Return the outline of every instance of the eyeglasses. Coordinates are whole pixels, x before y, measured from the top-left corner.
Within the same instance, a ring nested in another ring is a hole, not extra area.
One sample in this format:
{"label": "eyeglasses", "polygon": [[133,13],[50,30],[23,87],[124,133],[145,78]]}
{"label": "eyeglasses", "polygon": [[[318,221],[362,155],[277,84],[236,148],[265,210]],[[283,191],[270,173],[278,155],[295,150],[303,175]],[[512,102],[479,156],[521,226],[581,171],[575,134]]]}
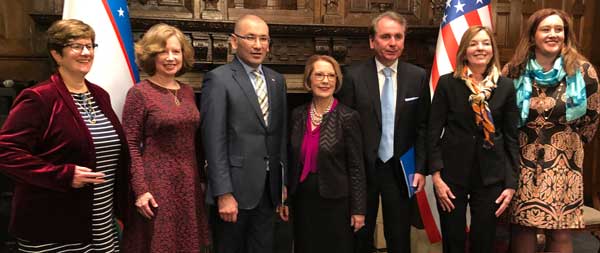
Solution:
{"label": "eyeglasses", "polygon": [[314,73],[315,80],[322,81],[327,77],[329,81],[334,80],[336,80],[336,74],[327,74],[316,72],[318,73]]}
{"label": "eyeglasses", "polygon": [[271,41],[270,37],[266,36],[245,35],[241,35],[234,33],[233,33],[234,36],[244,40],[248,42],[249,43],[253,43],[257,41],[258,40],[260,44],[269,44]]}
{"label": "eyeglasses", "polygon": [[73,52],[78,54],[82,52],[85,47],[90,53],[94,52],[95,48],[99,45],[95,43],[91,44],[70,43],[63,45],[66,47],[70,47]]}

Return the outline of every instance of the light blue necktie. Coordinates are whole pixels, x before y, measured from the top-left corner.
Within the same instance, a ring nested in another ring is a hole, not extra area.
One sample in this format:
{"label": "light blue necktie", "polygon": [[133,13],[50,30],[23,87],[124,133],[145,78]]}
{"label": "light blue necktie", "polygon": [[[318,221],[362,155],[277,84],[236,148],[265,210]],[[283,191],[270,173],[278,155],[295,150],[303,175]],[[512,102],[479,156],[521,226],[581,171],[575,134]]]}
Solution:
{"label": "light blue necktie", "polygon": [[395,110],[393,102],[393,99],[395,95],[393,90],[392,71],[389,67],[383,68],[383,72],[385,79],[382,91],[381,101],[382,123],[382,133],[380,142],[378,150],[378,156],[382,162],[387,162],[393,155],[394,124],[395,114]]}

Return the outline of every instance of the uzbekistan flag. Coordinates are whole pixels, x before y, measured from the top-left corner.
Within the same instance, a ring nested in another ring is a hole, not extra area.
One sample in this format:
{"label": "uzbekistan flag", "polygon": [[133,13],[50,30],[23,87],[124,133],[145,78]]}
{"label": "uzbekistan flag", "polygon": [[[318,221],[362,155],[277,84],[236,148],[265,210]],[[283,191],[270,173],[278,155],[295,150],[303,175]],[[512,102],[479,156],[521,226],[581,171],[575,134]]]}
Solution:
{"label": "uzbekistan flag", "polygon": [[98,44],[94,54],[94,62],[90,71],[86,76],[89,81],[99,85],[107,91],[110,95],[113,109],[120,118],[122,113],[123,106],[127,92],[135,83],[139,82],[139,75],[135,60],[133,45],[133,39],[129,17],[127,2],[126,0],[64,0],[63,19],[77,19],[86,23],[92,27],[96,34],[95,42]]}

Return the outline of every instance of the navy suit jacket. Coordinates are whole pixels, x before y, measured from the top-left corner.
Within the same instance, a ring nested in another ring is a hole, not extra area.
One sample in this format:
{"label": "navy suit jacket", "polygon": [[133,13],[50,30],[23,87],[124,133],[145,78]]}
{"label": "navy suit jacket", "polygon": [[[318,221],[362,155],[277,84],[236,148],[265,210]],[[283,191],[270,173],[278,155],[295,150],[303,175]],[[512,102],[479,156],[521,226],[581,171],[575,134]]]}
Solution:
{"label": "navy suit jacket", "polygon": [[[424,69],[399,60],[397,66],[397,85],[393,159],[398,160],[409,148],[414,147],[416,156],[416,172],[426,175],[426,134],[428,114],[430,103],[430,95],[427,75]],[[359,112],[361,128],[363,136],[364,154],[368,181],[375,179],[375,163],[378,157],[377,153],[382,133],[380,92],[375,58],[370,59],[353,65],[345,69],[342,88],[337,96],[342,103]],[[396,171],[397,181],[404,182],[402,171]]]}
{"label": "navy suit jacket", "polygon": [[271,198],[275,207],[281,200],[281,190],[283,182],[283,171],[286,167],[287,137],[287,112],[286,85],[284,77],[280,74],[262,65],[268,93],[269,111],[268,124],[264,121],[255,91],[247,73],[243,66],[236,57],[233,62],[219,67],[207,73],[204,78],[201,97],[201,123],[203,142],[206,156],[208,176],[207,199],[208,204],[214,204],[217,197],[227,193],[232,193],[238,203],[238,209],[251,209],[257,206],[265,189],[266,176],[268,166]]}

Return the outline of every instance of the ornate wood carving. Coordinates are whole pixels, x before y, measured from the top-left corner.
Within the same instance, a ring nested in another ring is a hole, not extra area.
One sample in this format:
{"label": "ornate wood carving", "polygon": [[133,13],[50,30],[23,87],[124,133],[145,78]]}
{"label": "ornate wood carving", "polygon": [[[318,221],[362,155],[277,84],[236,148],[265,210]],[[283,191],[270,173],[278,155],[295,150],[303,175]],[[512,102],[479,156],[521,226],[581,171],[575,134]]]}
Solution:
{"label": "ornate wood carving", "polygon": [[332,50],[332,55],[338,62],[343,63],[345,62],[345,58],[347,54],[348,50],[348,40],[347,38],[339,37],[335,37],[333,38],[332,39],[332,45],[333,43]]}
{"label": "ornate wood carving", "polygon": [[443,16],[446,5],[446,0],[430,0],[431,2],[431,7],[433,14],[431,18],[433,24],[440,24],[442,21]]}
{"label": "ornate wood carving", "polygon": [[197,32],[193,32],[192,34],[191,32],[192,42],[192,46],[194,47],[195,55],[196,59],[201,62],[208,62],[209,60],[209,47],[211,44],[211,40],[209,34],[205,33]]}
{"label": "ornate wood carving", "polygon": [[370,2],[371,8],[371,10],[382,13],[383,12],[390,10],[392,10],[393,4],[391,1],[381,0],[374,0]]}
{"label": "ornate wood carving", "polygon": [[222,64],[227,62],[228,58],[229,40],[229,35],[227,34],[211,34],[212,40],[212,47],[211,54],[209,57],[209,61]]}
{"label": "ornate wood carving", "polygon": [[164,18],[179,18],[190,19],[194,17],[194,13],[193,9],[194,3],[199,0],[139,0],[135,1],[129,1],[129,9],[132,16],[159,17]]}
{"label": "ornate wood carving", "polygon": [[315,45],[314,52],[317,54],[326,54],[326,55],[330,54],[330,37],[315,37]]}
{"label": "ornate wood carving", "polygon": [[[331,55],[337,59],[340,63],[345,64],[364,59],[372,55],[368,42],[368,27],[350,26],[318,25],[301,25],[269,24],[270,32],[273,40],[266,64],[286,67],[290,67],[296,71],[303,66],[307,58],[313,54],[322,54]],[[190,39],[195,51],[197,62],[195,71],[205,71],[216,65],[226,63],[234,57],[229,47],[229,33],[233,31],[234,23],[229,21],[218,21],[147,18],[132,18],[131,23],[135,38],[141,37],[146,30],[156,23],[166,23],[180,28]],[[423,66],[428,66],[433,57],[433,53],[437,31],[437,27],[413,25],[409,27],[404,58]],[[55,15],[32,14],[33,18],[38,25],[46,26],[61,16]]]}
{"label": "ornate wood carving", "polygon": [[176,6],[183,7],[184,5],[184,0],[158,0],[158,5],[161,6]]}
{"label": "ornate wood carving", "polygon": [[303,65],[309,56],[315,53],[315,42],[310,38],[305,37],[303,38],[281,37],[276,37],[271,46],[269,57],[266,61],[270,64],[287,65],[289,66],[294,65]]}
{"label": "ornate wood carving", "polygon": [[341,12],[344,8],[344,1],[336,0],[323,0],[323,4],[325,8],[325,13],[323,17],[323,23],[328,24],[337,24],[342,23],[343,17]]}
{"label": "ornate wood carving", "polygon": [[221,20],[223,19],[223,15],[222,10],[224,10],[226,1],[224,0],[202,0],[203,8],[201,15],[202,20],[203,19],[214,20]]}

